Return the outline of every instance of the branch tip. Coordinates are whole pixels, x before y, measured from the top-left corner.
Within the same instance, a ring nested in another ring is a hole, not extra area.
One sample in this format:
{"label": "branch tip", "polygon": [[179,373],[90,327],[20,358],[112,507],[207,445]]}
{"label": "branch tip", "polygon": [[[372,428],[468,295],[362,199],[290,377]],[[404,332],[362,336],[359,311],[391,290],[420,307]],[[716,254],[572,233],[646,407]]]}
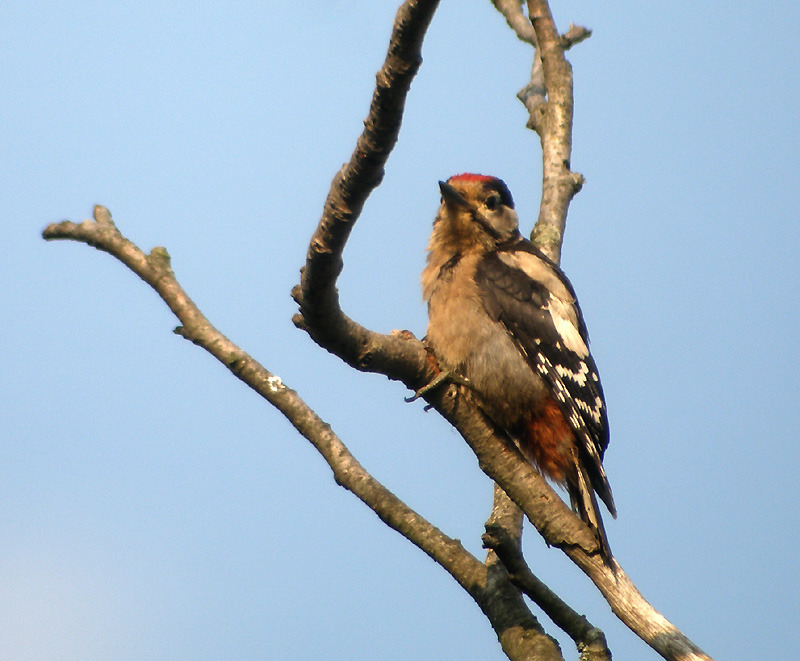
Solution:
{"label": "branch tip", "polygon": [[111,213],[108,208],[98,204],[93,207],[93,217],[95,221],[99,224],[112,225],[114,224],[112,218]]}
{"label": "branch tip", "polygon": [[297,304],[301,304],[302,300],[302,288],[300,284],[296,284],[292,289],[290,293],[291,297]]}
{"label": "branch tip", "polygon": [[577,26],[571,23],[567,32],[560,36],[560,42],[563,49],[568,50],[573,46],[589,38],[592,34],[592,30],[582,26]]}
{"label": "branch tip", "polygon": [[166,248],[161,246],[157,246],[152,249],[148,257],[148,262],[155,267],[171,271],[171,258]]}
{"label": "branch tip", "polygon": [[300,329],[298,330],[308,331],[308,326],[303,315],[298,312],[292,316],[292,322],[296,328]]}

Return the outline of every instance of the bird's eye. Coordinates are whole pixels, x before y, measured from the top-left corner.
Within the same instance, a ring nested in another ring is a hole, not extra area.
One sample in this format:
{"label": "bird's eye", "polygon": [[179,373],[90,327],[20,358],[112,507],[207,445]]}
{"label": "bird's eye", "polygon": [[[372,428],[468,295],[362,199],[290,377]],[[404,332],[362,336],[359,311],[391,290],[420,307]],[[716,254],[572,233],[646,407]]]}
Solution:
{"label": "bird's eye", "polygon": [[485,204],[488,209],[493,211],[500,207],[502,203],[500,196],[496,194],[492,194],[486,199]]}

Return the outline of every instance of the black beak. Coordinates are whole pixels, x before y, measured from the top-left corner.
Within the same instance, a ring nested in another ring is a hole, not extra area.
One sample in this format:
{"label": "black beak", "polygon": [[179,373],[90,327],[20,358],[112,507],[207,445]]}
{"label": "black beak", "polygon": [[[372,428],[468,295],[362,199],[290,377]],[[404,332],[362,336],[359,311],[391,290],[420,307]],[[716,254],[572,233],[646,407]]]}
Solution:
{"label": "black beak", "polygon": [[448,204],[452,204],[460,206],[468,206],[468,202],[466,200],[455,188],[445,181],[439,181],[439,185],[443,201]]}

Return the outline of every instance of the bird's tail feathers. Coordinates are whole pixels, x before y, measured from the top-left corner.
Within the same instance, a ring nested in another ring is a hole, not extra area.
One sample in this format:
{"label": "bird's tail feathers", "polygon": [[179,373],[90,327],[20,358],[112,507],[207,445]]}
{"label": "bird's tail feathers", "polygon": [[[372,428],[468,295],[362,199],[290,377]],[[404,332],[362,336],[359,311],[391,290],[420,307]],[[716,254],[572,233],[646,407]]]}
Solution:
{"label": "bird's tail feathers", "polygon": [[613,557],[600,513],[596,495],[585,469],[580,462],[576,462],[577,472],[575,483],[570,480],[566,481],[573,509],[594,533],[600,545],[602,555],[606,561],[610,562]]}

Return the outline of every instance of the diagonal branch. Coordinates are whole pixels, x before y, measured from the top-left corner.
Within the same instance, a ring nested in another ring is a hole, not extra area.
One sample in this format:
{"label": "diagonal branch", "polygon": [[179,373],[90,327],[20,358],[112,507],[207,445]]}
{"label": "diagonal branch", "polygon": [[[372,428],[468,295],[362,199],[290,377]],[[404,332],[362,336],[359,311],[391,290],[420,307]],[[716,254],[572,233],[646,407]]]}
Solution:
{"label": "diagonal branch", "polygon": [[88,244],[115,257],[153,288],[181,322],[175,332],[209,352],[238,378],[278,409],[290,422],[323,456],[331,468],[337,483],[355,494],[385,522],[419,547],[451,573],[461,584],[481,584],[482,563],[464,549],[458,541],[448,537],[400,500],[364,469],[328,425],[278,376],[271,373],[213,326],[184,291],[171,268],[169,255],[164,248],[154,248],[149,255],[123,236],[113,222],[107,209],[98,205],[95,209],[95,221],[85,221],[79,224],[66,221],[48,226],[42,234],[46,240],[67,239]]}
{"label": "diagonal branch", "polygon": [[560,654],[525,605],[518,590],[507,581],[500,580],[497,569],[488,568],[465,549],[458,540],[449,537],[404,503],[364,469],[330,427],[278,376],[271,373],[214,327],[197,307],[178,282],[171,267],[169,255],[164,248],[154,248],[148,255],[121,234],[105,207],[95,206],[94,222],[88,220],[79,224],[67,221],[49,225],[42,233],[46,240],[69,239],[90,245],[115,257],[154,289],[182,324],[174,331],[209,352],[238,378],[278,409],[315,448],[330,466],[337,484],[352,492],[387,524],[423,551],[446,570],[475,600],[490,620],[506,653],[513,659],[525,659],[532,649],[542,649],[542,660],[562,661]]}

